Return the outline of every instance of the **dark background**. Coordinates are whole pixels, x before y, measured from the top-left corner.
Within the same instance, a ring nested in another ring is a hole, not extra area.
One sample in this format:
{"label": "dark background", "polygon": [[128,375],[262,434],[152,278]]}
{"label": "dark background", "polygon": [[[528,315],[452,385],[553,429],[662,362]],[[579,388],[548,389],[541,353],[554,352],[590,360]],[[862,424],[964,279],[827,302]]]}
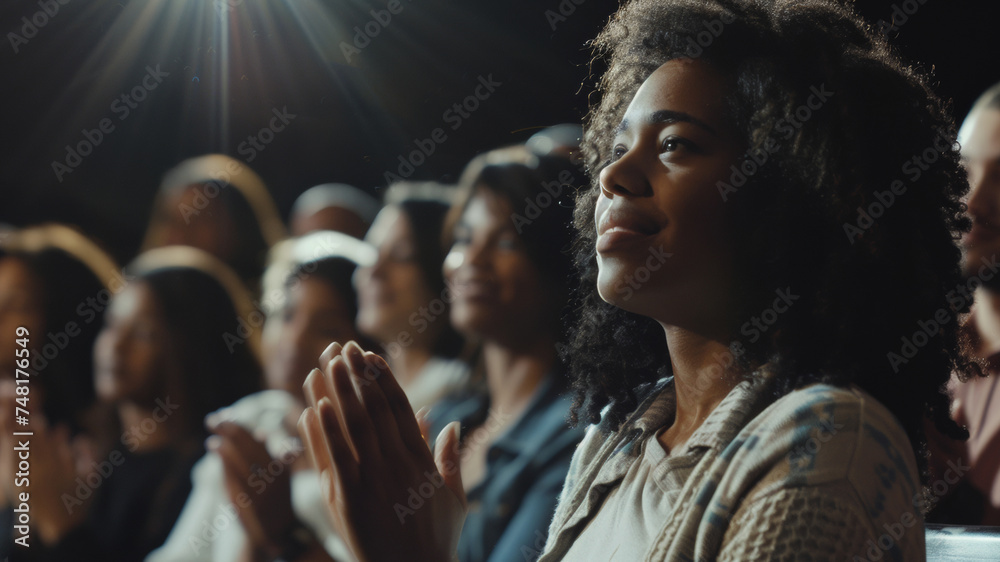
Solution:
{"label": "dark background", "polygon": [[[413,172],[412,179],[454,180],[466,162],[479,151],[523,141],[542,126],[582,119],[590,86],[586,45],[617,7],[617,1],[586,0],[577,6],[569,0],[400,0],[401,10],[384,26],[373,24],[372,9],[386,9],[385,0],[69,0],[67,4],[43,0],[57,14],[42,18],[40,1],[4,0],[0,9],[0,77],[4,146],[0,151],[0,221],[20,226],[46,221],[60,221],[80,226],[125,262],[138,248],[160,178],[167,169],[186,157],[218,151],[247,161],[249,151],[239,152],[240,144],[269,123],[275,109],[296,115],[248,165],[264,176],[285,218],[294,198],[311,185],[337,180],[375,191],[385,186],[385,171],[398,172],[398,157],[415,149],[414,139],[428,139],[435,128],[443,128],[448,138]],[[953,112],[960,121],[978,94],[1000,79],[1000,47],[996,33],[995,0],[858,0],[856,7],[872,24],[891,19],[895,7],[919,8],[891,36],[905,59],[932,71],[938,92],[953,103]],[[66,161],[66,145],[76,145],[106,117],[115,126],[82,162],[58,182],[51,163]],[[481,75],[501,84],[456,130],[442,113],[474,92]],[[148,65],[170,74],[124,117],[118,97],[141,84]],[[379,32],[348,61],[342,51],[367,24]],[[46,21],[30,39],[24,31],[24,18]],[[545,11],[559,12],[561,3],[565,19],[550,23]],[[14,53],[11,32],[26,37]]]}

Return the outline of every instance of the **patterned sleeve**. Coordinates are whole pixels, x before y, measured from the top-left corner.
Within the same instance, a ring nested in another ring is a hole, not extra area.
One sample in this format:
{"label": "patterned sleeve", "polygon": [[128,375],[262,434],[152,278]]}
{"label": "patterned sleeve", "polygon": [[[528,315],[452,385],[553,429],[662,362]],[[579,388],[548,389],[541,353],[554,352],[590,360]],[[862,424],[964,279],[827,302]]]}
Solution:
{"label": "patterned sleeve", "polygon": [[878,550],[877,558],[869,558],[868,547],[879,548],[872,540],[873,530],[855,493],[846,486],[811,486],[781,489],[748,502],[737,509],[725,535],[718,561],[773,560],[789,561],[854,560],[856,555],[861,560],[883,559],[885,552]]}

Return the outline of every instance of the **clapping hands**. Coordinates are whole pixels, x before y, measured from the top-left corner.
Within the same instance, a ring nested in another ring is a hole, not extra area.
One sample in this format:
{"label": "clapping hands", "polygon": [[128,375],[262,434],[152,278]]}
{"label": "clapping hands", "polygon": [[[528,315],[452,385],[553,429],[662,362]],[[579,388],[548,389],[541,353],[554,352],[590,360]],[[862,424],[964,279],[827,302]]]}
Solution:
{"label": "clapping hands", "polygon": [[400,560],[445,561],[455,560],[458,540],[467,508],[459,467],[457,421],[446,427],[438,438],[435,453],[430,451],[407,399],[384,360],[376,354],[365,352],[354,341],[345,345],[331,344],[320,357],[321,369],[313,369],[304,385],[307,407],[299,421],[299,429],[320,473],[321,485],[336,529],[360,561]]}

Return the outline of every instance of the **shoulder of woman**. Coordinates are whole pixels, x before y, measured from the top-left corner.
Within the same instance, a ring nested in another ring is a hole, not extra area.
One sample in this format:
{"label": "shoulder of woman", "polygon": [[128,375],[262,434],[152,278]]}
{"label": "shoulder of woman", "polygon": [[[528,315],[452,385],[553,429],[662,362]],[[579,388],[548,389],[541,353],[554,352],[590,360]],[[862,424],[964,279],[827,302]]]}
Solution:
{"label": "shoulder of woman", "polygon": [[777,400],[748,423],[737,440],[743,452],[729,451],[740,457],[739,464],[756,465],[768,473],[763,479],[771,484],[758,488],[758,493],[793,486],[812,486],[842,482],[853,487],[871,510],[878,511],[887,500],[908,506],[920,489],[919,475],[913,450],[904,430],[888,409],[859,388],[815,384],[789,393]]}

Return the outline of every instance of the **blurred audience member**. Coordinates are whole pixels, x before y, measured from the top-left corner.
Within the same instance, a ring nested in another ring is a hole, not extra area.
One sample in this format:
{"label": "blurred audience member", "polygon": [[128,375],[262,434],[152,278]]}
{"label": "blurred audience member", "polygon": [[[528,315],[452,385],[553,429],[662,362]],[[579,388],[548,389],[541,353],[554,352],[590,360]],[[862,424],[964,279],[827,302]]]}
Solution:
{"label": "blurred audience member", "polygon": [[126,282],[114,261],[90,240],[70,228],[59,225],[44,225],[10,233],[0,241],[0,330],[11,337],[0,343],[0,379],[15,379],[16,346],[13,335],[18,327],[26,327],[31,372],[40,376],[33,379],[31,392],[37,406],[44,403],[44,412],[51,424],[65,423],[78,430],[80,417],[93,400],[92,356],[93,342],[101,327],[101,313],[113,294],[121,289]]}
{"label": "blurred audience member", "polygon": [[[204,415],[259,388],[262,373],[252,345],[231,347],[224,336],[237,330],[236,317],[250,313],[249,300],[236,275],[216,259],[194,248],[174,247],[151,251],[140,256],[127,270],[127,283],[112,299],[104,315],[104,325],[94,344],[94,385],[99,400],[114,408],[121,435],[120,445],[103,458],[70,447],[65,435],[51,429],[43,420],[33,417],[32,476],[45,485],[32,487],[32,514],[37,538],[31,549],[17,549],[14,558],[30,553],[35,559],[56,561],[75,560],[138,561],[165,540],[190,490],[190,469],[204,451]],[[76,470],[81,464],[90,470],[85,474]]]}
{"label": "blurred audience member", "polygon": [[[148,562],[178,562],[294,559],[313,560],[351,560],[349,553],[333,531],[320,498],[319,479],[300,443],[294,426],[303,408],[302,384],[307,374],[316,366],[319,355],[332,341],[344,342],[360,338],[353,324],[358,309],[352,284],[355,262],[340,256],[365,255],[364,243],[341,233],[321,232],[288,241],[287,257],[310,256],[310,260],[298,260],[288,272],[284,263],[277,265],[285,272],[284,297],[266,320],[262,342],[267,390],[250,395],[208,416],[207,423],[218,436],[210,438],[210,448],[215,454],[208,454],[195,465],[192,475],[194,486],[181,515],[165,544],[147,558]],[[224,527],[205,533],[217,521],[228,521]]]}
{"label": "blurred audience member", "polygon": [[261,307],[269,316],[283,307],[288,294],[286,285],[289,277],[299,264],[317,260],[327,257],[342,257],[360,266],[375,263],[376,250],[368,244],[360,242],[358,238],[337,231],[315,231],[305,235],[284,240],[274,245],[269,252],[267,268],[262,279],[262,290]]}
{"label": "blurred audience member", "polygon": [[[962,156],[967,168],[971,190],[966,204],[974,227],[962,239],[964,252],[963,268],[968,280],[964,291],[956,291],[953,298],[966,299],[973,290],[975,304],[963,327],[971,353],[992,376],[961,382],[954,378],[950,386],[953,396],[952,415],[959,424],[968,427],[969,440],[947,451],[937,451],[938,478],[945,478],[950,487],[949,496],[932,515],[936,520],[952,523],[1000,526],[1000,383],[1000,278],[997,262],[1000,257],[1000,84],[996,84],[979,98],[966,118],[958,134]],[[957,486],[955,481],[964,476]]]}
{"label": "blurred audience member", "polygon": [[[114,292],[120,291],[125,282],[118,267],[108,255],[83,235],[63,225],[46,225],[17,231],[5,231],[0,239],[0,332],[6,335],[0,345],[0,380],[2,384],[0,414],[3,430],[0,436],[0,468],[3,490],[2,507],[3,533],[0,537],[0,557],[16,556],[11,551],[15,521],[12,509],[22,503],[17,499],[22,492],[31,494],[38,486],[48,485],[35,470],[33,481],[37,486],[15,486],[16,442],[13,432],[28,429],[14,425],[16,413],[36,424],[44,418],[46,430],[58,435],[60,440],[80,446],[87,441],[95,396],[93,384],[93,345],[101,326],[101,313]],[[21,482],[31,484],[31,477]]]}
{"label": "blurred audience member", "polygon": [[161,184],[143,246],[143,250],[172,245],[187,245],[206,251],[234,269],[252,293],[256,293],[268,249],[286,236],[286,230],[263,180],[243,163],[225,155],[211,154],[186,160],[166,173]]}
{"label": "blurred audience member", "polygon": [[[571,166],[567,159],[538,157],[520,146],[488,152],[470,162],[460,180],[460,193],[445,225],[451,247],[443,270],[454,293],[451,322],[463,334],[481,341],[486,380],[485,389],[452,396],[430,411],[430,435],[437,435],[450,421],[461,421],[461,478],[471,507],[462,530],[458,551],[462,562],[521,560],[526,552],[536,552],[543,543],[574,451],[583,434],[583,428],[570,429],[566,422],[571,402],[564,394],[568,387],[555,344],[565,336],[561,317],[567,305],[572,268],[569,253],[572,206],[559,205],[548,189],[570,192],[571,188],[562,184]],[[538,214],[527,208],[548,200]]]}
{"label": "blurred audience member", "polygon": [[443,396],[466,385],[469,373],[468,364],[456,358],[462,349],[463,341],[449,321],[449,305],[453,297],[442,276],[443,260],[442,225],[449,208],[449,191],[442,185],[401,183],[391,186],[386,195],[386,206],[380,211],[365,239],[378,250],[377,258],[370,266],[359,268],[355,280],[359,301],[357,323],[360,331],[380,342],[395,376],[415,411],[435,403]]}
{"label": "blurred audience member", "polygon": [[293,204],[290,223],[293,236],[300,236],[314,231],[325,230],[337,231],[359,238],[363,238],[379,210],[380,205],[377,199],[358,188],[343,183],[328,183],[315,186],[302,193]]}

